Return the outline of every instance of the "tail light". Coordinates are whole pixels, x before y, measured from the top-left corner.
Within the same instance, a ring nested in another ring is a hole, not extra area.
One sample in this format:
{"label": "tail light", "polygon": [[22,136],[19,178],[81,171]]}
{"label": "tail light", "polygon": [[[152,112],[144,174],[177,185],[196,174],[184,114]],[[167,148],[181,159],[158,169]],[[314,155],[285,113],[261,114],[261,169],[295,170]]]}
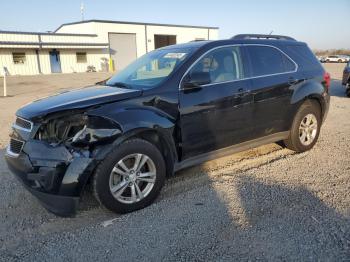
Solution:
{"label": "tail light", "polygon": [[331,77],[329,73],[327,72],[325,72],[323,78],[325,83],[326,89],[327,87],[328,91],[331,83]]}

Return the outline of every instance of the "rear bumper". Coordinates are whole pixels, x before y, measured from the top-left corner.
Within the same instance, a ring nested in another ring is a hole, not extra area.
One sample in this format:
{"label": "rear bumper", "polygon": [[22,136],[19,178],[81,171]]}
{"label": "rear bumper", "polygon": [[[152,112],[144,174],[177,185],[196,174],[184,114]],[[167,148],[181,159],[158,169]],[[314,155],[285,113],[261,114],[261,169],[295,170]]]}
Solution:
{"label": "rear bumper", "polygon": [[[31,164],[29,158],[25,154],[21,154],[15,158],[6,154],[5,159],[10,170],[29,192],[34,195],[45,208],[49,211],[59,216],[71,216],[75,214],[79,203],[79,197],[69,196],[65,196],[44,192],[42,188],[36,180],[29,179],[32,173],[36,170]],[[50,175],[48,172],[48,178]]]}

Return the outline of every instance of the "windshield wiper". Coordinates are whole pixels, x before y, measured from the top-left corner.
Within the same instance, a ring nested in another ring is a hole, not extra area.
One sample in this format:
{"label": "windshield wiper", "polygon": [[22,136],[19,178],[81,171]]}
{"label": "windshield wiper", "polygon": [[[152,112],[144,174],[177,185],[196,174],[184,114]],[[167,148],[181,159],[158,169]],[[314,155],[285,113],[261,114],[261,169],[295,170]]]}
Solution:
{"label": "windshield wiper", "polygon": [[119,87],[130,89],[131,89],[133,88],[129,85],[125,83],[121,82],[115,82],[113,83],[109,83],[107,84],[108,86]]}

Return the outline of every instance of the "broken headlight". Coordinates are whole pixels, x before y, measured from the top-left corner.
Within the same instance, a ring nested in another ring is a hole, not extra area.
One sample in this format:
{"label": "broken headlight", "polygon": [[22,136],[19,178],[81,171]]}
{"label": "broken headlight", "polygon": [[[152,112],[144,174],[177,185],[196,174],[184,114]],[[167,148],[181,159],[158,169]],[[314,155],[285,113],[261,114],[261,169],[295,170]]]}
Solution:
{"label": "broken headlight", "polygon": [[36,135],[36,139],[46,141],[51,144],[58,144],[63,143],[75,146],[84,146],[108,140],[116,136],[121,133],[119,126],[114,122],[105,118],[97,116],[91,116],[84,114],[74,114],[76,115],[64,116],[48,120],[41,125]]}

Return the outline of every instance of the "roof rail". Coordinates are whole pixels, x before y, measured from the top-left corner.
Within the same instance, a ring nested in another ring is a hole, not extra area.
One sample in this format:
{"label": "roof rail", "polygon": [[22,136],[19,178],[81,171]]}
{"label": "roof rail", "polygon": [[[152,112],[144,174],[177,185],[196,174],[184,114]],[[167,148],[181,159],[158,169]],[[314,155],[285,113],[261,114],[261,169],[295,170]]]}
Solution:
{"label": "roof rail", "polygon": [[293,38],[288,36],[279,35],[275,35],[257,34],[238,34],[231,38],[232,39],[236,40],[251,39],[269,39],[284,40],[288,40],[297,41]]}

